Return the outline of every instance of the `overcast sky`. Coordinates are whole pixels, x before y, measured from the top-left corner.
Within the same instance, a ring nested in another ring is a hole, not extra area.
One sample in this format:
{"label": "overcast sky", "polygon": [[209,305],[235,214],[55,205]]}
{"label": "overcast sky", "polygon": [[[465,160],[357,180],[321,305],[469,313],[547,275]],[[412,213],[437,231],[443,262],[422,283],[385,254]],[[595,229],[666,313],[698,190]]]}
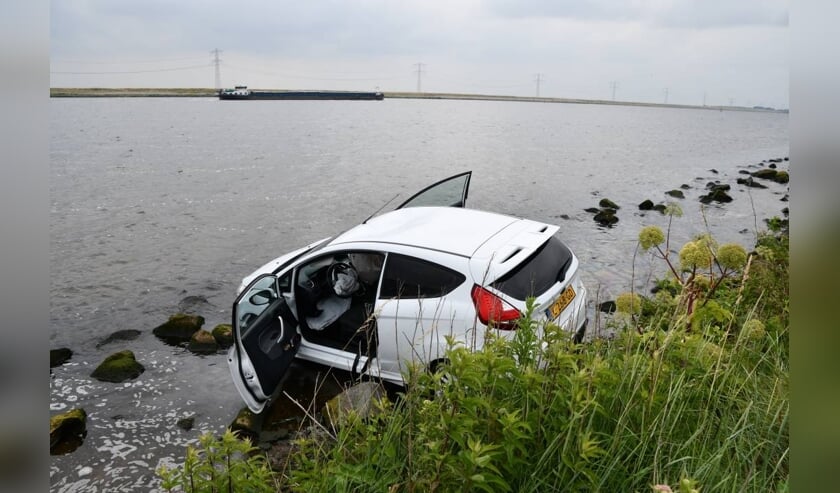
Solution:
{"label": "overcast sky", "polygon": [[248,0],[52,0],[50,21],[51,87],[215,87],[215,70],[210,51],[219,48],[221,86],[247,85],[251,88],[416,91],[419,63],[421,91],[523,95],[536,95],[538,78],[540,96],[603,99],[621,100],[695,104],[729,104],[788,108],[789,39],[788,0],[334,0],[266,1]]}

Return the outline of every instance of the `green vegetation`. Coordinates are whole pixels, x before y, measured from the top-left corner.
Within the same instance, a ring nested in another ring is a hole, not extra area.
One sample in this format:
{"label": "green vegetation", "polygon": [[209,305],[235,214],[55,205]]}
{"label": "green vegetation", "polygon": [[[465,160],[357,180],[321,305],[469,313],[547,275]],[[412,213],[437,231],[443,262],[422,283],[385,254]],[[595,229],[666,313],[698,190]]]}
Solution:
{"label": "green vegetation", "polygon": [[247,492],[252,493],[277,491],[277,486],[274,474],[268,466],[264,456],[255,454],[256,450],[247,440],[241,440],[228,429],[220,439],[208,434],[203,435],[199,440],[199,448],[188,446],[184,466],[173,469],[162,466],[156,472],[162,480],[161,488],[169,492],[199,493],[232,492]]}
{"label": "green vegetation", "polygon": [[[483,347],[476,351],[450,341],[446,362],[432,372],[416,367],[407,372],[407,389],[396,402],[380,400],[381,411],[370,419],[352,418],[332,433],[301,434],[284,470],[273,475],[284,491],[641,491],[667,492],[788,491],[789,460],[788,271],[788,236],[780,227],[760,237],[752,253],[737,245],[719,245],[706,234],[681,247],[678,262],[668,256],[669,236],[654,226],[640,232],[640,247],[663,260],[671,273],[657,282],[654,297],[631,293],[617,297],[618,314],[610,321],[616,336],[577,344],[559,327],[534,321],[532,300],[511,340],[487,335]],[[194,453],[188,453],[189,470],[198,468]],[[265,463],[255,455],[256,467]]]}

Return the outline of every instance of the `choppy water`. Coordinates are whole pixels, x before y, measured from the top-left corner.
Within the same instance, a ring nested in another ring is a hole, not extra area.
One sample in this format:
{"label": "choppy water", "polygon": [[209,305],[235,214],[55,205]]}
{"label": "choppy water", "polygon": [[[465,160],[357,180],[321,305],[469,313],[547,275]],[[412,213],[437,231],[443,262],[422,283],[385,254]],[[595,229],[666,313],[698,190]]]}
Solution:
{"label": "choppy water", "polygon": [[[197,356],[163,344],[150,331],[180,309],[190,309],[206,317],[205,329],[227,321],[238,280],[258,266],[281,253],[339,231],[362,220],[399,192],[404,198],[429,183],[463,170],[473,170],[468,206],[548,221],[561,226],[565,239],[582,260],[585,282],[605,300],[630,286],[631,258],[640,225],[667,223],[657,212],[643,216],[635,206],[647,197],[656,202],[668,199],[664,192],[686,183],[685,216],[674,223],[673,234],[678,242],[705,230],[698,198],[708,180],[732,183],[734,203],[706,208],[705,219],[718,239],[751,245],[756,221],[781,213],[786,186],[768,183],[768,190],[748,190],[734,184],[740,169],[789,154],[788,116],[781,114],[579,105],[468,101],[388,100],[380,102],[312,101],[223,102],[207,98],[59,99],[50,101],[51,348],[71,347],[73,360],[51,372],[50,413],[80,406],[88,411],[88,434],[83,445],[71,454],[51,457],[50,477],[53,491],[147,491],[155,485],[154,467],[182,459],[184,446],[204,431],[222,431],[241,406],[222,355]],[[100,383],[88,375],[108,353],[131,348],[147,370],[136,380],[123,384]],[[622,206],[615,228],[598,228],[584,208],[593,207],[605,196]],[[125,328],[144,331],[137,340],[96,346],[106,335]],[[188,432],[175,427],[176,419],[195,414],[195,428]],[[637,280],[651,271],[644,257],[636,265]]]}

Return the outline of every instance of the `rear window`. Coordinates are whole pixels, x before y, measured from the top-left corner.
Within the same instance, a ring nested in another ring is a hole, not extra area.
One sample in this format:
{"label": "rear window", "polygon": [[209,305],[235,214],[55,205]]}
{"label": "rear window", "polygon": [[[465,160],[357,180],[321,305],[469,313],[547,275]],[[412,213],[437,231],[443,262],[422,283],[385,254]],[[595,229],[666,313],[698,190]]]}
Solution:
{"label": "rear window", "polygon": [[499,278],[493,283],[493,287],[506,294],[520,300],[524,300],[531,296],[538,296],[545,292],[555,283],[564,280],[572,259],[572,252],[557,237],[552,236],[538,249],[515,268]]}
{"label": "rear window", "polygon": [[465,276],[458,272],[434,263],[416,258],[397,254],[388,254],[380,291],[379,298],[398,298],[408,299],[441,297],[450,292],[466,280]]}

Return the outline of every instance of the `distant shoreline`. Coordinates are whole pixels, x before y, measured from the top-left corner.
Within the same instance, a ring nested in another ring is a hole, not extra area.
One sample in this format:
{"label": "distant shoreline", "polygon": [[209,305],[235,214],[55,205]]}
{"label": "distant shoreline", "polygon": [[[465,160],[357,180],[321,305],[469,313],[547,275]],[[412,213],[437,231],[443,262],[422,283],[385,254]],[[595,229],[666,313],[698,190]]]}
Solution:
{"label": "distant shoreline", "polygon": [[[649,107],[738,111],[788,113],[789,109],[777,109],[757,107],[727,106],[710,106],[619,101],[544,97],[531,97],[496,95],[448,93],[394,92],[383,91],[385,99],[439,99],[529,102],[580,104],[592,104]],[[217,90],[210,88],[50,88],[50,98],[134,97],[217,97]]]}

